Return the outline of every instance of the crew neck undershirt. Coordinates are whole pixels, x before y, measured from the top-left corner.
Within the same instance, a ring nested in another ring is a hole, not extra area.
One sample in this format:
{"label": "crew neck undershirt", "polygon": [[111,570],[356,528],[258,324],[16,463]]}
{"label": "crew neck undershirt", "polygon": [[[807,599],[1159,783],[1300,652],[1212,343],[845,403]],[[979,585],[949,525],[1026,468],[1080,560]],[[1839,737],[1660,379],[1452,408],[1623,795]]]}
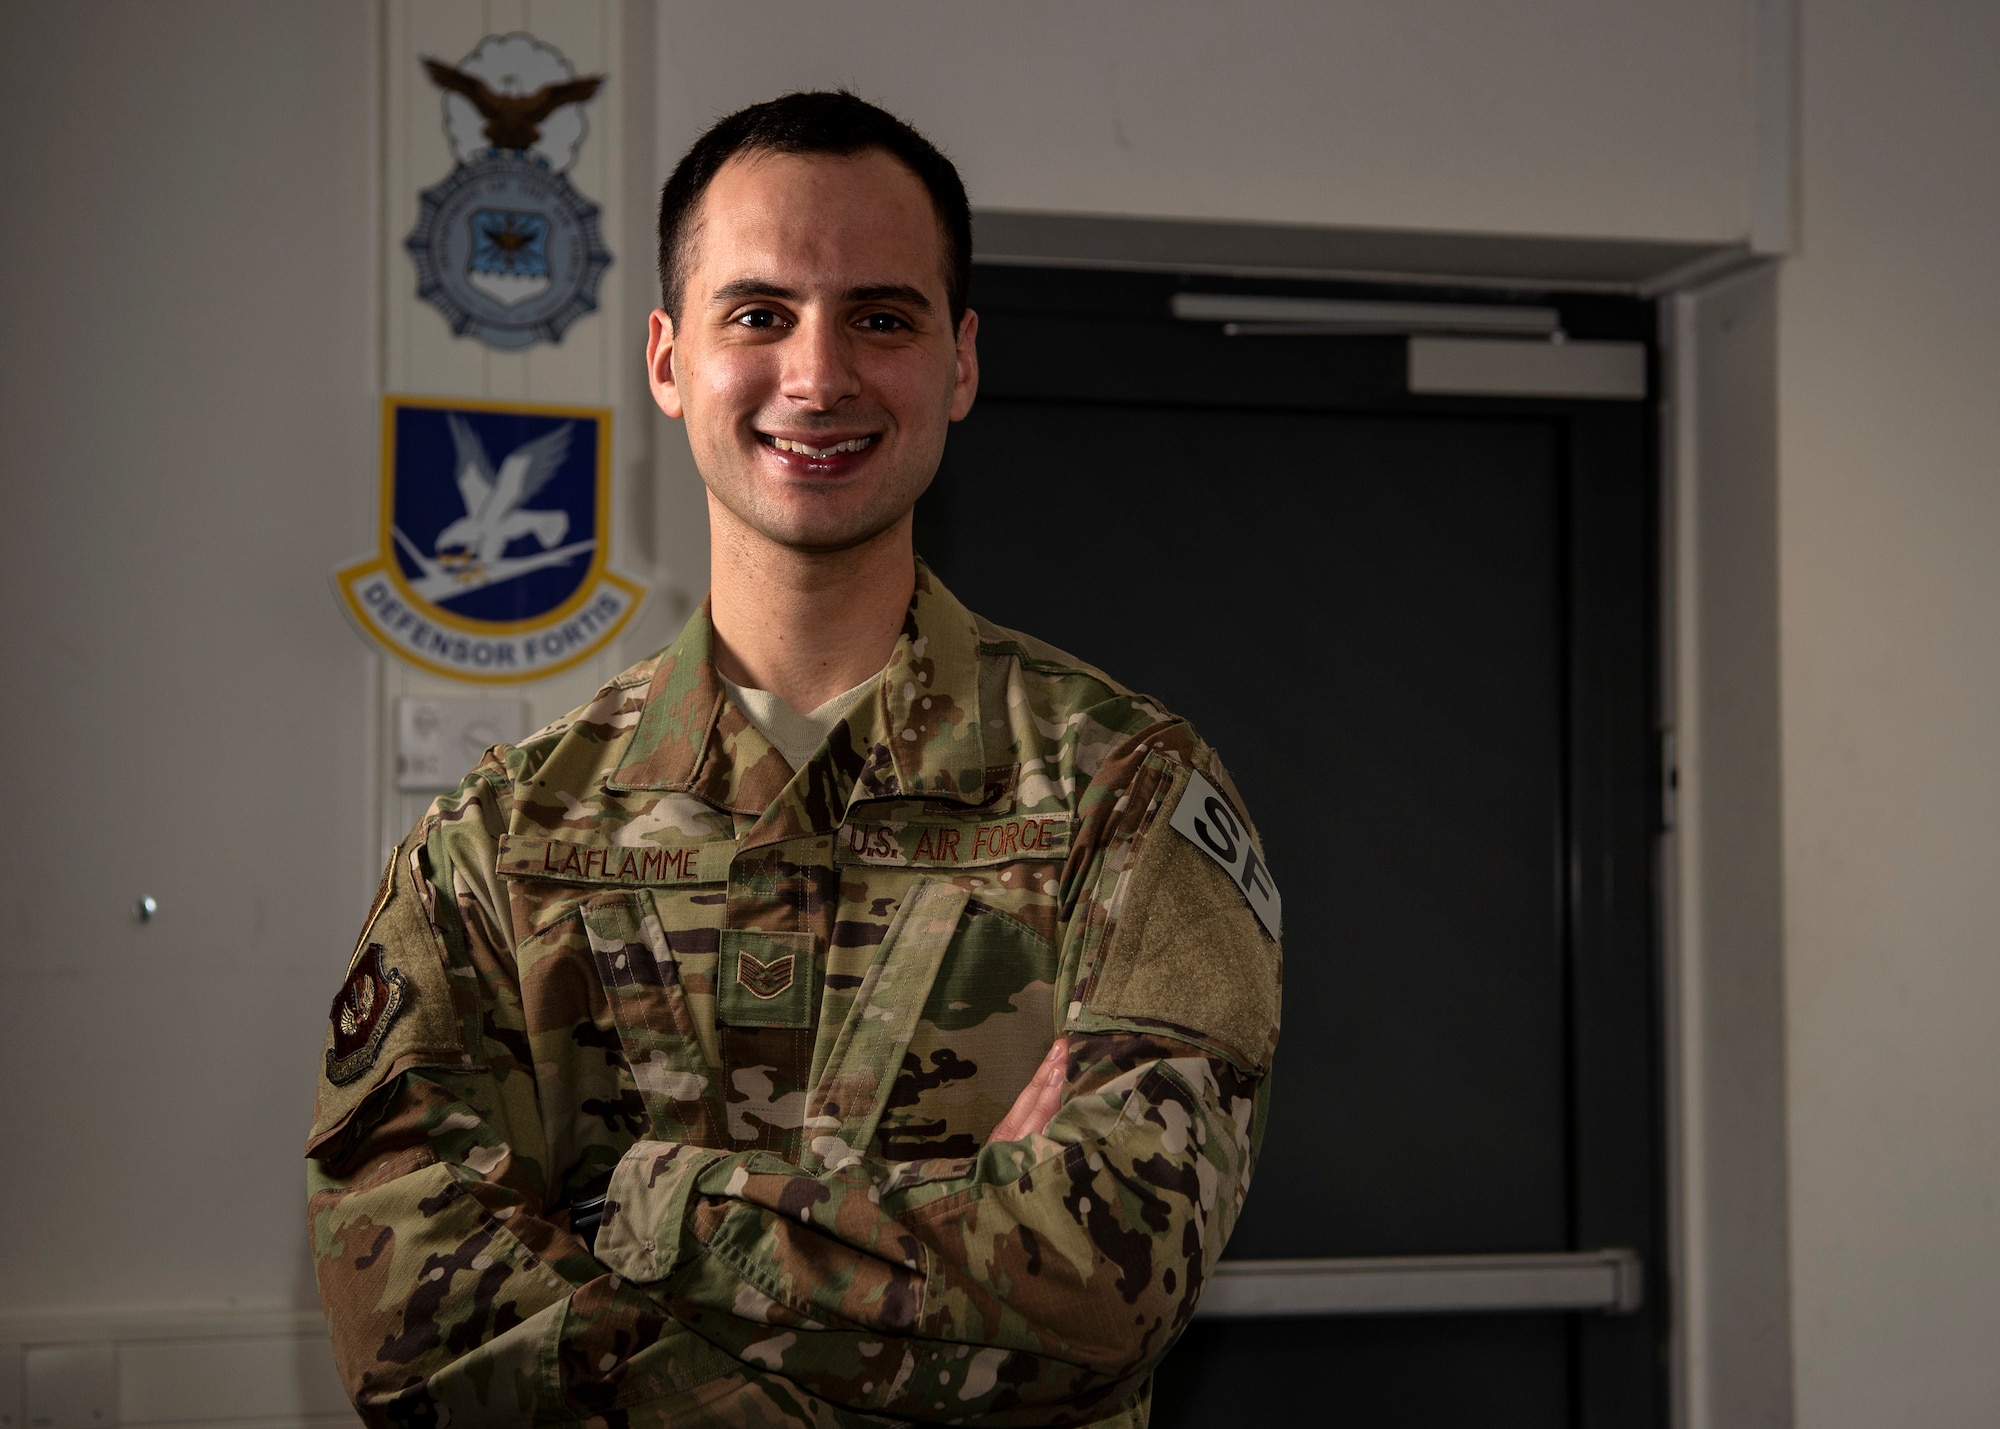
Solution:
{"label": "crew neck undershirt", "polygon": [[774,746],[795,772],[805,766],[835,728],[879,678],[879,671],[807,713],[800,713],[775,693],[740,686],[717,674],[728,693],[756,729]]}

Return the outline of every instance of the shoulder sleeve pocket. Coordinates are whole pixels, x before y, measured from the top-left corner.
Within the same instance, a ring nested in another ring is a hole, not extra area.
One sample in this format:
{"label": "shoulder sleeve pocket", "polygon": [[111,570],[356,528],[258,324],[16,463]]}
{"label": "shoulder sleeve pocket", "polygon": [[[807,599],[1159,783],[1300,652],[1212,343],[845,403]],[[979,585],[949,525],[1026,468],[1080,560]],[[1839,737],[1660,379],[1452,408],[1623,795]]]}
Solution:
{"label": "shoulder sleeve pocket", "polygon": [[[1266,900],[1262,852],[1228,780],[1210,755],[1212,780],[1180,764],[1138,838],[1112,900],[1113,914],[1095,976],[1069,1023],[1087,1031],[1126,1029],[1177,1032],[1254,1075],[1268,1071],[1280,1021],[1282,958],[1275,932],[1275,888]],[[1221,802],[1197,828],[1194,800]]]}
{"label": "shoulder sleeve pocket", "polygon": [[330,1008],[307,1156],[324,1158],[336,1154],[351,1134],[358,1134],[385,1109],[388,1088],[405,1069],[421,1066],[460,1068],[468,1063],[442,952],[414,883],[413,859],[423,841],[419,832],[393,853],[345,977]]}

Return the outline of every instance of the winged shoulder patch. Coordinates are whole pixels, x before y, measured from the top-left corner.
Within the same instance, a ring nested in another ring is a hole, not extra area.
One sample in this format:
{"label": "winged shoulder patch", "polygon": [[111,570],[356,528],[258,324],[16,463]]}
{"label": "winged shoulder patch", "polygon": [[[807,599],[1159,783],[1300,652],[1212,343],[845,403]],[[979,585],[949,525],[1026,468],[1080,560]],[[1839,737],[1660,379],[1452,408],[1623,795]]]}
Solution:
{"label": "winged shoulder patch", "polygon": [[337,1086],[354,1081],[374,1066],[390,1026],[407,1005],[407,983],[401,971],[383,966],[381,943],[370,943],[336,994],[330,1013],[334,1041],[324,1056],[327,1080]]}

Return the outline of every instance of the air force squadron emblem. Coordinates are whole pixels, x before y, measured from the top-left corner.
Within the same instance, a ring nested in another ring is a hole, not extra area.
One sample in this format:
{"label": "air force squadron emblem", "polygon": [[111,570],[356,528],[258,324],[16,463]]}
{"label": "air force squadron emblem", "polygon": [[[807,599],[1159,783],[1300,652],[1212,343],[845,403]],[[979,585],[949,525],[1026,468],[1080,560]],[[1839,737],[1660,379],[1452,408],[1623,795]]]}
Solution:
{"label": "air force squadron emblem", "polygon": [[426,58],[425,69],[444,94],[445,129],[458,164],[444,180],[421,194],[420,216],[405,244],[417,267],[419,296],[440,310],[457,335],[471,335],[496,348],[522,348],[538,342],[559,342],[568,327],[596,307],[600,277],[611,260],[601,234],[598,208],[576,191],[566,176],[587,133],[583,107],[598,92],[603,76],[578,78],[561,52],[523,33],[488,37],[456,66]]}
{"label": "air force squadron emblem", "polygon": [[378,551],[370,558],[336,570],[334,580],[346,608],[366,635],[415,665],[455,678],[492,683],[528,681],[570,667],[603,647],[627,623],[645,593],[644,587],[608,569],[610,413],[600,410],[391,396],[384,403],[384,462]]}

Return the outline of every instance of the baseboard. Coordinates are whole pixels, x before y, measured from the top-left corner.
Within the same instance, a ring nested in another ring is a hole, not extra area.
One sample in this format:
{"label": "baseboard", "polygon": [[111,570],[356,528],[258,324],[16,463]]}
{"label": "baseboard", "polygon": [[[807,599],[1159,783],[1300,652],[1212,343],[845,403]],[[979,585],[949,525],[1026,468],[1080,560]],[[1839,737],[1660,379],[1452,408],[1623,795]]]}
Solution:
{"label": "baseboard", "polygon": [[185,1309],[110,1310],[95,1312],[0,1312],[0,1429],[108,1429],[112,1426],[214,1426],[218,1429],[351,1429],[359,1423],[339,1383],[320,1312],[286,1309],[256,1311],[192,1307]]}

